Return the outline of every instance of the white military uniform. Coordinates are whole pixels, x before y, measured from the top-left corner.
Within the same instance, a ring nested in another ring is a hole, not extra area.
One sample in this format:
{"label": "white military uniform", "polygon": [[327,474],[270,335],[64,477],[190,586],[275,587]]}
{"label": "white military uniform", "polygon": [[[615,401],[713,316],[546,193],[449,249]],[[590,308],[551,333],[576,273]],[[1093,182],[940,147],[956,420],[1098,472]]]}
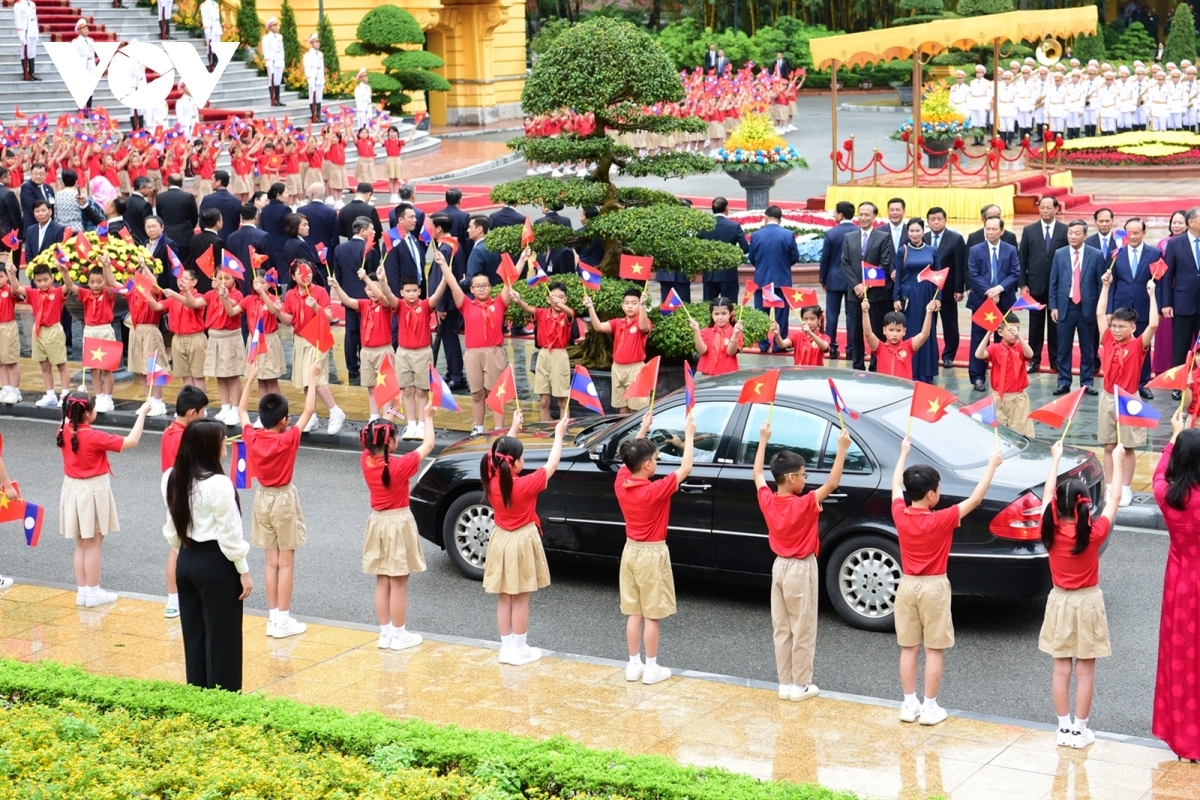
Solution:
{"label": "white military uniform", "polygon": [[195,127],[199,121],[199,111],[194,98],[187,92],[183,92],[176,101],[175,112],[177,121],[190,141]]}
{"label": "white military uniform", "polygon": [[303,58],[303,66],[308,85],[309,102],[320,104],[323,100],[323,93],[325,82],[325,65],[323,53],[315,48],[310,48]]}
{"label": "white military uniform", "polygon": [[356,111],[356,128],[360,128],[369,125],[372,118],[373,105],[372,102],[372,91],[370,85],[360,82],[356,85],[354,94]]}
{"label": "white military uniform", "polygon": [[1136,123],[1138,96],[1138,88],[1135,80],[1128,76],[1123,79],[1119,78],[1115,83],[1118,87],[1119,129],[1131,130]]}
{"label": "white military uniform", "polygon": [[1068,85],[1063,83],[1060,75],[1046,84],[1046,92],[1043,106],[1047,122],[1052,132],[1061,134],[1065,132],[1067,114]]}
{"label": "white military uniform", "polygon": [[1084,120],[1084,113],[1087,87],[1079,74],[1074,74],[1069,85],[1065,86],[1067,99],[1067,124],[1068,132],[1076,136],[1080,135]]}
{"label": "white military uniform", "polygon": [[1165,81],[1156,83],[1151,87],[1148,93],[1148,101],[1154,131],[1164,131],[1169,129],[1170,115],[1170,87]]}
{"label": "white military uniform", "polygon": [[1188,87],[1173,74],[1171,81],[1168,85],[1169,91],[1169,108],[1170,116],[1169,125],[1171,130],[1178,130],[1182,128],[1188,105]]}
{"label": "white military uniform", "polygon": [[1187,91],[1187,107],[1184,119],[1184,127],[1190,130],[1194,128],[1197,123],[1197,104],[1200,99],[1200,81],[1197,81],[1194,74],[1189,73],[1186,78],[1184,84]]}
{"label": "white military uniform", "polygon": [[1138,98],[1138,105],[1135,117],[1135,124],[1143,128],[1147,127],[1149,123],[1149,91],[1153,83],[1143,75],[1140,77],[1135,77],[1135,84],[1137,88]]}
{"label": "white military uniform", "polygon": [[161,103],[151,106],[145,110],[145,127],[152,132],[160,126],[165,130],[169,127],[169,108],[165,98]]}
{"label": "white military uniform", "polygon": [[1020,133],[1032,127],[1034,119],[1034,112],[1040,93],[1040,88],[1034,78],[1021,76],[1014,79],[1015,104],[1018,128]]}
{"label": "white military uniform", "polygon": [[18,39],[21,45],[23,58],[35,58],[39,38],[39,26],[35,4],[30,0],[17,0],[13,7],[15,25]]}
{"label": "white military uniform", "polygon": [[281,33],[268,31],[263,37],[261,43],[261,49],[271,87],[281,85],[285,64],[285,53]]}
{"label": "white military uniform", "polygon": [[1015,101],[1016,90],[1010,76],[1005,75],[1011,79],[1001,82],[997,88],[997,98],[998,132],[1006,136],[1011,136],[1016,122],[1017,115]]}
{"label": "white military uniform", "polygon": [[977,77],[970,81],[968,103],[967,107],[972,126],[980,128],[986,128],[991,107],[993,89],[991,81],[982,77]]}
{"label": "white military uniform", "polygon": [[962,79],[949,87],[949,101],[956,111],[966,116],[968,112],[969,90],[969,86]]}
{"label": "white military uniform", "polygon": [[1103,80],[1098,76],[1090,76],[1085,74],[1082,79],[1085,90],[1085,100],[1084,125],[1093,127],[1098,125],[1099,107],[1099,89],[1103,84]]}
{"label": "white military uniform", "polygon": [[158,8],[158,19],[161,21],[165,21],[169,22],[172,18],[173,14],[173,0],[158,0],[157,6]]}
{"label": "white military uniform", "polygon": [[213,0],[204,0],[200,7],[201,19],[205,41],[211,55],[213,51],[213,45],[221,41],[222,33],[222,28],[219,5]]}

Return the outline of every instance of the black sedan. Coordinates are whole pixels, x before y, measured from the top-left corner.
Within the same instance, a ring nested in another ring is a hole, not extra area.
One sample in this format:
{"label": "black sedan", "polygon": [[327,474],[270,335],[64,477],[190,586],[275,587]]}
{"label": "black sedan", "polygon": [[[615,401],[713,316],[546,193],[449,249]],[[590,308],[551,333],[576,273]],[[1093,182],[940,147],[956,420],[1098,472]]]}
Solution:
{"label": "black sedan", "polygon": [[[806,458],[810,488],[823,481],[835,456],[839,422],[827,379],[832,377],[856,419],[844,418],[853,436],[840,487],[826,499],[820,518],[821,568],[827,594],[842,617],[854,626],[874,630],[891,629],[895,590],[901,575],[899,548],[890,510],[890,480],[908,422],[913,383],[888,376],[832,369],[792,368],[781,371],[767,458],[785,448]],[[697,384],[695,467],[673,499],[667,540],[676,572],[725,581],[769,583],[773,558],[753,484],[752,465],[768,406],[736,403],[746,372],[703,380]],[[955,534],[948,572],[956,594],[1027,600],[1045,596],[1051,586],[1046,553],[1040,542],[1040,496],[1050,458],[1048,444],[1000,427],[999,442],[1005,458],[981,507],[965,518]],[[641,414],[618,419],[606,418],[575,425],[569,430],[560,466],[538,503],[547,554],[594,563],[617,564],[625,541],[623,520],[613,493],[619,443],[637,434]],[[413,486],[411,506],[422,536],[443,547],[464,576],[481,579],[491,527],[491,509],[480,501],[479,461],[498,432],[466,438],[443,451]],[[996,445],[996,430],[954,410],[936,423],[912,421],[913,452],[909,463],[930,463],[941,471],[941,506],[957,503],[971,493]],[[672,473],[681,456],[685,407],[682,391],[657,400],[650,437],[659,447],[659,477]],[[1068,447],[1060,463],[1060,480],[1083,479],[1097,507],[1103,502],[1102,470],[1094,454]],[[522,432],[527,471],[541,464],[553,441],[550,425],[534,424]]]}

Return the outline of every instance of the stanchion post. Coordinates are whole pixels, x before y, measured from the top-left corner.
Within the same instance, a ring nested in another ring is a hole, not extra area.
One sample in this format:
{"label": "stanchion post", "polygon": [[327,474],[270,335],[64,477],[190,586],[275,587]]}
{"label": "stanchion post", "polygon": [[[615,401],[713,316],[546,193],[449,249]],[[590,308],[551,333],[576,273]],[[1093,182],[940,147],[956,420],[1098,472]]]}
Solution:
{"label": "stanchion post", "polygon": [[876,147],[873,151],[872,167],[873,171],[872,176],[872,186],[878,186],[878,181],[879,149]]}
{"label": "stanchion post", "polygon": [[832,124],[831,129],[833,158],[832,163],[832,185],[838,186],[838,168],[836,155],[838,151],[837,99],[838,73],[838,60],[833,60],[831,70],[831,112]]}

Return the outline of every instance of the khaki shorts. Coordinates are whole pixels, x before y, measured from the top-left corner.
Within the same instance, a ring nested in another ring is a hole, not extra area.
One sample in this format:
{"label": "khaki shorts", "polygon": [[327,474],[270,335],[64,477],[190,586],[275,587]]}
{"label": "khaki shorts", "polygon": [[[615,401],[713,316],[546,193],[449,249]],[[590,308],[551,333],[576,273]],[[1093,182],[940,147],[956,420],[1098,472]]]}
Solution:
{"label": "khaki shorts", "polygon": [[60,322],[55,324],[41,327],[33,341],[32,350],[32,357],[35,362],[48,362],[54,366],[66,363],[67,356],[65,332]]}
{"label": "khaki shorts", "polygon": [[432,347],[417,349],[411,349],[397,348],[395,364],[398,383],[401,389],[413,387],[420,390],[428,390],[430,386],[430,368],[432,364]]}
{"label": "khaki shorts", "polygon": [[229,191],[233,194],[238,195],[251,194],[255,188],[254,179],[252,175],[239,175],[235,172],[232,176]]}
{"label": "khaki shorts", "polygon": [[137,375],[145,375],[150,356],[157,353],[156,362],[157,368],[167,371],[166,347],[160,331],[156,325],[146,324],[138,324],[130,331],[128,364],[130,371]]}
{"label": "khaki shorts", "polygon": [[308,384],[308,372],[312,365],[319,361],[325,366],[317,373],[316,386],[328,385],[328,362],[326,358],[327,354],[323,354],[308,341],[297,335],[293,340],[293,351],[292,382],[294,387],[300,389],[306,389]]}
{"label": "khaki shorts", "polygon": [[300,173],[290,174],[285,176],[284,181],[287,194],[294,198],[302,198],[305,194],[302,187],[302,181]]}
{"label": "khaki shorts", "polygon": [[954,645],[954,634],[951,613],[951,587],[946,575],[924,576],[903,575],[899,584],[896,595],[894,612],[895,628],[900,647],[913,647],[924,644],[927,649],[941,650],[948,649]]}
{"label": "khaki shorts", "polygon": [[[1111,393],[1101,391],[1099,397],[1098,410],[1097,437],[1100,444],[1115,444],[1118,440],[1113,398]],[[1142,446],[1146,443],[1147,432],[1146,428],[1124,425],[1120,425],[1120,442],[1127,448]],[[1135,399],[1129,402],[1143,403],[1140,399]]]}
{"label": "khaki shorts", "polygon": [[665,542],[643,542],[627,539],[621,557],[619,579],[621,613],[627,616],[641,616],[654,621],[673,615],[676,611],[675,590],[669,552]]}
{"label": "khaki shorts", "polygon": [[203,333],[175,334],[172,339],[171,358],[174,377],[187,378],[203,378],[208,344],[207,336]]}
{"label": "khaki shorts", "polygon": [[1111,650],[1104,598],[1099,586],[1073,590],[1065,590],[1055,587],[1048,596],[1043,624],[1040,633],[1038,646],[1040,650],[1056,658],[1092,659],[1111,656]]}
{"label": "khaki shorts", "polygon": [[398,155],[397,157],[387,157],[385,163],[385,177],[389,180],[403,180],[403,172],[401,159]]}
{"label": "khaki shorts", "polygon": [[363,347],[360,352],[361,374],[360,386],[371,389],[376,386],[377,377],[385,360],[393,352],[389,346],[371,347]]}
{"label": "khaki shorts", "polygon": [[1006,426],[1020,434],[1031,438],[1035,436],[1033,421],[1029,417],[1031,410],[1030,402],[1026,391],[1003,394],[994,393],[996,417],[999,424]]}
{"label": "khaki shorts", "polygon": [[503,346],[467,349],[464,358],[465,369],[470,390],[472,394],[481,391],[490,391],[506,366],[506,360]]}
{"label": "khaki shorts", "polygon": [[297,490],[293,483],[280,487],[257,486],[251,520],[251,543],[256,547],[268,550],[297,550],[306,543],[306,528]]}
{"label": "khaki shorts", "polygon": [[619,364],[613,363],[611,367],[611,378],[612,384],[611,401],[613,408],[621,408],[626,406],[633,411],[640,410],[648,405],[648,398],[629,398],[626,403],[625,393],[630,384],[640,373],[645,363],[639,362],[632,364]]}
{"label": "khaki shorts", "polygon": [[0,323],[0,364],[8,365],[18,363],[20,356],[20,350],[19,331],[17,323],[13,320],[8,322]]}
{"label": "khaki shorts", "polygon": [[313,183],[324,183],[324,179],[320,168],[312,168],[306,164],[302,164],[301,169],[301,174],[302,186],[306,194],[308,189]]}
{"label": "khaki shorts", "polygon": [[265,335],[268,350],[258,358],[258,373],[256,379],[258,381],[276,380],[286,372],[286,363],[281,339],[277,331]]}
{"label": "khaki shorts", "polygon": [[88,338],[97,339],[105,341],[116,341],[116,336],[111,324],[106,323],[98,325],[86,325],[83,329],[83,334],[84,338]]}
{"label": "khaki shorts", "polygon": [[240,329],[230,330],[210,330],[208,334],[209,338],[204,363],[204,373],[205,377],[224,378],[240,377],[245,370],[246,352]]}
{"label": "khaki shorts", "polygon": [[277,182],[282,182],[279,174],[275,173],[276,174],[260,174],[259,181],[259,190],[265,192],[269,192],[271,185]]}
{"label": "khaki shorts", "polygon": [[570,360],[566,349],[548,349],[544,348],[538,351],[533,390],[535,395],[543,395],[548,394],[556,398],[564,398],[570,395]]}

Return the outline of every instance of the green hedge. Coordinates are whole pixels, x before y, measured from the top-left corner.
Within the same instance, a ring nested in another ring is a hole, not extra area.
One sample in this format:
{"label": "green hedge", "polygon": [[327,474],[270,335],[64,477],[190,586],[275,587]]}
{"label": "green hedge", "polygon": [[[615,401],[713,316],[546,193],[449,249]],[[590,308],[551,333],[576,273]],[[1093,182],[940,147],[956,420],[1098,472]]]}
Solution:
{"label": "green hedge", "polygon": [[108,677],[45,661],[34,664],[0,659],[0,696],[15,704],[64,705],[76,700],[104,711],[123,708],[133,718],[167,718],[185,714],[203,725],[252,727],[290,736],[302,749],[335,751],[344,756],[377,759],[388,753],[404,767],[436,770],[443,774],[455,771],[487,780],[495,779],[527,796],[615,795],[644,800],[854,800],[851,794],[805,785],[761,781],[721,769],[681,766],[662,756],[631,756],[612,751],[595,751],[560,737],[539,741],[501,732],[466,730],[453,725],[440,727],[417,720],[393,720],[372,712],[349,715],[340,709],[305,705],[288,699],[201,689],[172,683]]}

